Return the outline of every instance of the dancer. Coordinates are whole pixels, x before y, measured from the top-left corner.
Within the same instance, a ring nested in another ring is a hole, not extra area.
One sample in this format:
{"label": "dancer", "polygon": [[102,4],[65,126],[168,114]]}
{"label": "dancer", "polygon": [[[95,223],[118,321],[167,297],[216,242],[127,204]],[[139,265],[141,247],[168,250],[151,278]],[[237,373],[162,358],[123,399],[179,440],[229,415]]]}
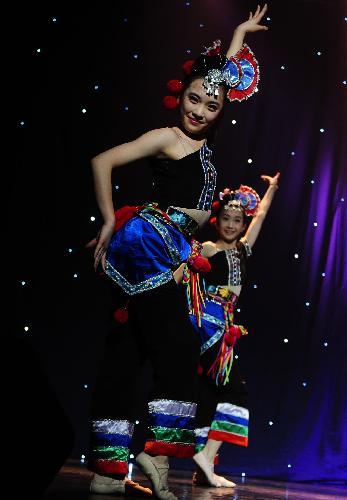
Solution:
{"label": "dancer", "polygon": [[[218,123],[225,101],[245,100],[254,93],[259,77],[257,63],[251,51],[243,42],[246,32],[264,29],[259,23],[266,10],[266,5],[236,30],[226,56],[221,53],[220,42],[216,42],[194,61],[187,62],[184,66],[186,76],[183,82],[169,81],[169,89],[176,94],[164,100],[170,108],[175,101],[179,105],[181,120],[180,126],[153,130],[132,141],[113,148],[93,158],[92,164],[97,202],[105,222],[98,236],[94,253],[96,270],[101,264],[107,276],[121,288],[127,298],[124,315],[129,314],[130,327],[127,335],[107,339],[107,347],[93,393],[91,445],[88,467],[95,473],[90,490],[95,493],[125,494],[130,444],[137,415],[137,387],[143,362],[149,359],[154,375],[154,392],[148,404],[149,416],[148,434],[144,451],[137,455],[136,460],[139,467],[150,480],[155,498],[175,499],[167,484],[168,456],[191,457],[194,453],[194,421],[196,410],[196,376],[199,359],[199,345],[188,315],[185,302],[174,279],[174,271],[189,258],[191,251],[190,239],[209,218],[216,182],[216,172],[211,162],[211,138]],[[150,158],[153,169],[153,181],[152,203],[139,207],[125,207],[114,213],[112,197],[111,174],[113,169],[144,157]]]}
{"label": "dancer", "polygon": [[[234,483],[214,473],[214,465],[217,453],[223,442],[227,442],[242,446],[248,446],[248,424],[249,414],[247,406],[247,391],[237,366],[233,361],[233,347],[240,336],[248,334],[243,326],[234,324],[234,313],[245,277],[246,260],[252,253],[252,248],[256,241],[277,189],[280,173],[272,177],[264,175],[260,177],[270,185],[261,201],[255,190],[243,185],[237,191],[224,190],[220,195],[220,200],[213,204],[214,215],[211,220],[216,229],[218,237],[216,242],[204,242],[202,255],[209,259],[212,270],[205,275],[206,296],[200,317],[192,312],[192,305],[190,317],[199,338],[201,347],[201,354],[199,370],[199,391],[196,421],[197,452],[193,458],[198,467],[193,476],[193,482],[198,485],[206,485],[218,487],[234,487]],[[251,216],[252,220],[248,228],[246,219]]]}

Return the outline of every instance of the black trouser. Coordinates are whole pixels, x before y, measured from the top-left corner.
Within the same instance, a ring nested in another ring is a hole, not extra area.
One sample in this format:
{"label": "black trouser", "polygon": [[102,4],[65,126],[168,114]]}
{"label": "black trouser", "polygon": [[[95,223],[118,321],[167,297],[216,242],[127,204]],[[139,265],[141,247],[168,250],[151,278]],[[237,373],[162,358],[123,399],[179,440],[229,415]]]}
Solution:
{"label": "black trouser", "polygon": [[228,383],[216,385],[215,380],[210,377],[207,373],[216,358],[218,354],[222,339],[201,355],[200,362],[201,369],[198,384],[198,404],[196,418],[197,450],[202,449],[208,438],[229,442],[243,446],[247,446],[248,442],[248,424],[247,391],[245,383],[241,376],[236,360],[234,359]]}
{"label": "black trouser", "polygon": [[[168,405],[167,401],[172,402],[176,409],[183,401],[187,411],[187,404],[196,402],[197,371],[199,360],[199,343],[189,319],[186,301],[173,279],[168,283],[150,291],[131,297],[129,304],[129,322],[124,324],[115,324],[106,341],[104,356],[101,362],[92,398],[92,417],[99,427],[94,427],[94,436],[103,436],[99,444],[93,447],[103,449],[104,456],[99,453],[99,459],[95,458],[89,464],[91,469],[101,473],[109,471],[95,465],[95,460],[110,466],[112,454],[104,454],[106,445],[111,443],[123,452],[128,445],[132,434],[132,425],[136,419],[143,420],[143,389],[142,385],[144,369],[147,360],[151,368],[153,376],[153,389],[150,400],[155,402],[150,409],[153,430],[163,425],[159,421],[166,412],[162,405]],[[188,451],[187,439],[175,448],[170,441],[170,422],[165,437],[152,435],[150,450],[155,454],[166,454],[176,456],[187,456]],[[117,465],[110,471],[115,473],[125,470],[124,452],[121,459],[118,453],[116,461],[124,463],[120,469]],[[106,429],[102,422],[108,418],[113,430]],[[180,424],[176,417],[175,428],[186,428],[186,422]],[[130,423],[124,431],[125,421]],[[175,416],[171,406],[170,415]],[[190,411],[196,405],[190,405]],[[125,433],[129,439],[125,442]],[[176,415],[181,415],[180,408]],[[156,447],[159,441],[162,446]],[[121,434],[121,440],[116,438]]]}

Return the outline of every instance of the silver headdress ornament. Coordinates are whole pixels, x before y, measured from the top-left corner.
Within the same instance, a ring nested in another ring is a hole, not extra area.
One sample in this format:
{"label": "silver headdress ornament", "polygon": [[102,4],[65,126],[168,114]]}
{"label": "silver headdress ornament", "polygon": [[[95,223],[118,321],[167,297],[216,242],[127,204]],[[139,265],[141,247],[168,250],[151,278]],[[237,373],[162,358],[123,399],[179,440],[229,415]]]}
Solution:
{"label": "silver headdress ornament", "polygon": [[228,202],[224,207],[225,210],[231,209],[241,211],[243,211],[243,206],[240,201],[234,200],[232,200]]}
{"label": "silver headdress ornament", "polygon": [[[257,86],[259,79],[259,67],[258,63],[249,47],[245,43],[236,54],[228,58],[221,51],[221,40],[215,40],[211,47],[207,47],[201,55],[195,60],[188,60],[183,64],[182,68],[186,77],[190,78],[196,75],[203,78],[203,86],[208,96],[219,96],[219,86],[226,86],[226,98],[231,102],[236,101],[240,102],[250,97],[258,90]],[[168,81],[167,86],[171,95],[164,96],[163,105],[168,109],[175,109],[178,105],[178,101],[177,96],[181,93],[184,88],[184,83],[176,79]]]}
{"label": "silver headdress ornament", "polygon": [[222,66],[220,69],[210,69],[204,78],[203,85],[207,95],[217,97],[219,94],[219,86],[224,85],[229,89],[235,87],[239,84],[242,77],[242,70],[236,59],[232,58],[228,59],[220,53],[221,49],[221,40],[215,40],[211,47],[206,48],[202,55],[214,56],[218,56],[221,58]]}

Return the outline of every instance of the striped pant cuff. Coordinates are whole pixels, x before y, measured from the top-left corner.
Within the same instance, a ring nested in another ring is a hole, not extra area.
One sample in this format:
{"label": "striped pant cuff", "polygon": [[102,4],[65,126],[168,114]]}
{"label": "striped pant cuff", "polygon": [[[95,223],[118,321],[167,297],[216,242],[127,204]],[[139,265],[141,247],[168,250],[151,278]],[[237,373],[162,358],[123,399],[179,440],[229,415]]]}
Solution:
{"label": "striped pant cuff", "polygon": [[145,452],[149,454],[156,455],[162,455],[174,457],[179,458],[192,458],[195,453],[195,448],[194,444],[180,443],[175,443],[163,441],[152,441],[148,440],[145,445]]}
{"label": "striped pant cuff", "polygon": [[96,473],[101,475],[106,474],[127,475],[128,471],[128,461],[105,460],[99,459],[95,460],[91,459],[88,463],[88,469]]}
{"label": "striped pant cuff", "polygon": [[126,420],[101,419],[92,421],[91,436],[91,446],[90,455],[88,463],[88,468],[94,472],[102,474],[109,473],[122,475],[127,474],[128,470],[129,447],[131,442],[134,428],[134,424]]}
{"label": "striped pant cuff", "polygon": [[246,447],[248,446],[248,436],[241,436],[236,434],[232,434],[232,433],[215,430],[211,430],[209,434],[209,438],[212,439],[219,441],[227,442],[233,444]]}

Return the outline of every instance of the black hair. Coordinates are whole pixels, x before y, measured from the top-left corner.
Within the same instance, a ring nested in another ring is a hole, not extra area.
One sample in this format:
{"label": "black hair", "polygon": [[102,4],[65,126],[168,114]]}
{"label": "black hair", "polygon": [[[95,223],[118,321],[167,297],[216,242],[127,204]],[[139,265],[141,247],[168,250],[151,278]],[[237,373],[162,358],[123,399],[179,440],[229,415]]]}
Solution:
{"label": "black hair", "polygon": [[[212,55],[214,56],[201,54],[197,59],[196,57],[190,73],[183,78],[183,88],[180,95],[182,96],[185,91],[194,80],[200,78],[205,78],[209,71],[215,69],[222,69],[227,61],[226,56],[222,54]],[[227,101],[227,96],[228,88],[223,82],[220,86],[224,88],[224,104],[220,113],[216,121],[207,132],[207,142],[209,146],[213,146],[215,142],[219,127],[225,111],[225,104]]]}

